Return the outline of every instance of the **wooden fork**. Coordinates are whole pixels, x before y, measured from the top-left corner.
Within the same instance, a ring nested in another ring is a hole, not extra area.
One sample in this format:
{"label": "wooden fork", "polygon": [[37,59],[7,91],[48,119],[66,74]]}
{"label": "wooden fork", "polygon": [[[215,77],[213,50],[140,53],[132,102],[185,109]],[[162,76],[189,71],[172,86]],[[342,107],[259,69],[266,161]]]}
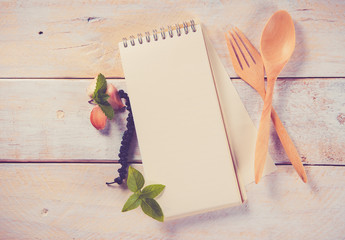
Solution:
{"label": "wooden fork", "polygon": [[[236,28],[229,32],[229,36],[225,34],[229,51],[235,71],[241,78],[256,90],[263,99],[265,98],[266,91],[265,91],[264,74],[264,65],[260,54],[239,29]],[[307,177],[300,157],[292,141],[278,116],[274,109],[272,107],[271,118],[272,120],[279,138],[284,148],[287,155],[298,174],[305,183],[307,182]]]}

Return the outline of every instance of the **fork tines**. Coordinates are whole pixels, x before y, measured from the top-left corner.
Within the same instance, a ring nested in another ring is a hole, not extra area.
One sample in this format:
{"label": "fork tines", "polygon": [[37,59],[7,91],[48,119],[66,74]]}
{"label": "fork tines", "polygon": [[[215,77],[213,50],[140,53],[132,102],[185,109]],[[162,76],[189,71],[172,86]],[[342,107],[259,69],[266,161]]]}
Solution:
{"label": "fork tines", "polygon": [[252,64],[256,64],[255,58],[261,57],[260,56],[260,55],[255,48],[249,41],[241,31],[236,27],[229,31],[229,35],[225,34],[230,55],[236,71],[241,71],[248,67],[249,68]]}

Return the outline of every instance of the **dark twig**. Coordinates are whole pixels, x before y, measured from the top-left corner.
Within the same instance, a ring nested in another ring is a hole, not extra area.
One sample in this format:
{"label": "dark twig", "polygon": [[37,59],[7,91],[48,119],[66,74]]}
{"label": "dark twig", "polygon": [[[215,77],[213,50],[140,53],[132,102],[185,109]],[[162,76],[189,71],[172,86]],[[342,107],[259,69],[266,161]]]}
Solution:
{"label": "dark twig", "polygon": [[128,160],[128,154],[130,146],[134,133],[135,130],[133,117],[130,102],[128,96],[129,95],[122,90],[121,89],[118,93],[120,97],[121,98],[125,99],[125,103],[127,111],[129,112],[126,121],[127,119],[127,126],[126,124],[127,129],[124,133],[122,137],[121,145],[118,156],[120,157],[119,161],[122,167],[118,169],[119,177],[115,178],[113,182],[109,182],[105,183],[108,185],[112,184],[117,183],[120,185],[127,176]]}

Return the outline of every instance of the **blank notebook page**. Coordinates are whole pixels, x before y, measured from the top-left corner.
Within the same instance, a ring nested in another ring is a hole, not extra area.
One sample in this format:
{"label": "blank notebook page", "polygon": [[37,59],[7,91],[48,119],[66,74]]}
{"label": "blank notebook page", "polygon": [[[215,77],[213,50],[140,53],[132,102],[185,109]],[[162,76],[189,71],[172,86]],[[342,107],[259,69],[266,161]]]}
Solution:
{"label": "blank notebook page", "polygon": [[196,33],[190,30],[187,35],[181,28],[181,36],[176,36],[176,30],[172,39],[167,33],[164,41],[159,34],[159,41],[154,41],[152,35],[149,43],[145,41],[140,45],[136,39],[134,47],[130,44],[125,48],[122,42],[119,44],[121,57],[135,124],[143,165],[146,184],[158,183],[166,185],[164,192],[157,200],[161,206],[166,219],[204,212],[241,203],[241,197],[233,164],[212,74],[201,27],[196,24]]}

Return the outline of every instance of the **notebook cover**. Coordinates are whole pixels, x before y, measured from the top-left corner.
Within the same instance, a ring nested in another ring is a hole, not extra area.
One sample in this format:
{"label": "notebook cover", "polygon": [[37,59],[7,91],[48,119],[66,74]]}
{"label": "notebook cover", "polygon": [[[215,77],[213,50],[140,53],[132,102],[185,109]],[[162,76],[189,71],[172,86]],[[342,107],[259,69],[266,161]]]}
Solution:
{"label": "notebook cover", "polygon": [[163,194],[157,199],[163,209],[166,219],[198,213],[234,205],[241,203],[241,197],[232,160],[231,153],[220,108],[209,61],[201,28],[198,24],[195,31],[166,39],[140,44],[136,41],[136,46],[129,46],[125,48],[122,43],[119,44],[122,61],[131,102],[138,140],[143,163],[144,174],[148,184],[153,183],[165,184],[166,188]]}

